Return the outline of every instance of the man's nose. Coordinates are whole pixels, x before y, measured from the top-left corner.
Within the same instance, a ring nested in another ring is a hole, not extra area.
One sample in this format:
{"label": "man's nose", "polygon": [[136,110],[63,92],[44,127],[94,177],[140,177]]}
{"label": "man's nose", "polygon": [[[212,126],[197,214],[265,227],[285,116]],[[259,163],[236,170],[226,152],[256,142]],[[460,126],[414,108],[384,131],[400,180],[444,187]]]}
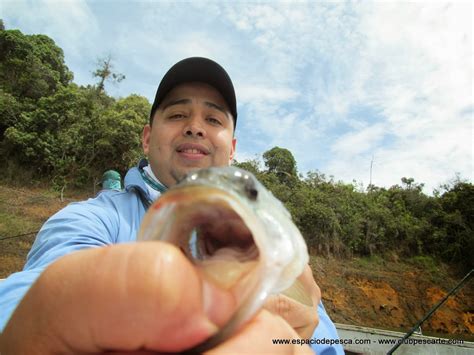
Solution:
{"label": "man's nose", "polygon": [[206,132],[204,127],[202,123],[203,123],[203,119],[198,115],[193,115],[187,122],[187,123],[184,128],[183,133],[184,136],[190,137],[205,138],[206,134]]}

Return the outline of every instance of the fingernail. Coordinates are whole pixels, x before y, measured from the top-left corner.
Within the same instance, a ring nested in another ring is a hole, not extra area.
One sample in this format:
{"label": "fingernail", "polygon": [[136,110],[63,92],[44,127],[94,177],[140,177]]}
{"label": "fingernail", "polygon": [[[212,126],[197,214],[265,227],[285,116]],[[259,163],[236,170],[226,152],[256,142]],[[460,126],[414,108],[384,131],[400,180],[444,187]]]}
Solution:
{"label": "fingernail", "polygon": [[217,325],[207,318],[204,318],[204,316],[200,324],[202,327],[203,332],[210,336],[210,335],[216,334],[219,328]]}

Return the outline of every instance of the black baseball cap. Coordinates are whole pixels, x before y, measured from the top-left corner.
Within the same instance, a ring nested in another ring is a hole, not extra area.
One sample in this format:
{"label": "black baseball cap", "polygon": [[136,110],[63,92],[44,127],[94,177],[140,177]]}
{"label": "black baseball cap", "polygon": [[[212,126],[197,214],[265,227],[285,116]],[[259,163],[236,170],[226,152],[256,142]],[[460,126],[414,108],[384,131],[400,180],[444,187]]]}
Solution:
{"label": "black baseball cap", "polygon": [[191,57],[180,61],[170,68],[161,81],[156,93],[155,99],[152,106],[150,116],[150,123],[152,122],[153,116],[167,94],[176,86],[188,82],[202,82],[212,86],[222,95],[228,106],[233,117],[235,130],[237,118],[236,98],[234,88],[231,80],[224,68],[217,63],[207,58],[201,57]]}

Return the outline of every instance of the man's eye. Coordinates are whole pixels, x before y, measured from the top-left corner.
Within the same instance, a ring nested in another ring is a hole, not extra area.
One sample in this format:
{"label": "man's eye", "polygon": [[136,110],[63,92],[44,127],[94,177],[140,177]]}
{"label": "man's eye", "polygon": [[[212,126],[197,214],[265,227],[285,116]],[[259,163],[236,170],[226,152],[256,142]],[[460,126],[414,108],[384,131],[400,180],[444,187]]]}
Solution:
{"label": "man's eye", "polygon": [[172,114],[174,115],[170,115],[169,118],[170,119],[180,119],[185,117],[185,115],[181,114]]}
{"label": "man's eye", "polygon": [[207,118],[208,122],[209,122],[216,125],[222,125],[221,121],[213,117],[209,117]]}

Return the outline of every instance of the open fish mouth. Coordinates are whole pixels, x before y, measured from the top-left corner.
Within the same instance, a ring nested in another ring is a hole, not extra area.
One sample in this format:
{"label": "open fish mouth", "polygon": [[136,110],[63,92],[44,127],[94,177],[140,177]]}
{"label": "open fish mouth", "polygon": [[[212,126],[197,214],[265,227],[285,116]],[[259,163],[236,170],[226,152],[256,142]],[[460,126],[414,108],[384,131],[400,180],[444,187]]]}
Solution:
{"label": "open fish mouth", "polygon": [[212,209],[218,206],[205,206],[204,211],[200,211],[203,224],[196,224],[195,234],[193,233],[190,240],[189,247],[191,251],[191,256],[185,252],[188,257],[204,275],[206,277],[220,287],[227,290],[231,289],[235,296],[238,291],[236,288],[239,282],[243,281],[258,261],[259,257],[259,252],[252,235],[250,231],[244,222],[234,211],[219,209],[218,216],[215,216]]}
{"label": "open fish mouth", "polygon": [[[243,220],[228,204],[223,201],[216,201],[216,192],[212,191],[205,191],[214,194],[213,201],[209,201],[208,196],[203,199],[198,199],[189,204],[185,204],[181,205],[175,223],[180,224],[185,236],[191,234],[190,244],[188,250],[182,250],[190,259],[199,260],[206,260],[227,249],[232,249],[241,262],[249,258],[249,253],[253,255],[258,252],[251,232]],[[192,235],[191,231],[196,232],[195,236]],[[181,236],[177,234],[177,242]],[[193,237],[197,237],[196,241],[192,241]],[[201,189],[195,187],[193,190]]]}

